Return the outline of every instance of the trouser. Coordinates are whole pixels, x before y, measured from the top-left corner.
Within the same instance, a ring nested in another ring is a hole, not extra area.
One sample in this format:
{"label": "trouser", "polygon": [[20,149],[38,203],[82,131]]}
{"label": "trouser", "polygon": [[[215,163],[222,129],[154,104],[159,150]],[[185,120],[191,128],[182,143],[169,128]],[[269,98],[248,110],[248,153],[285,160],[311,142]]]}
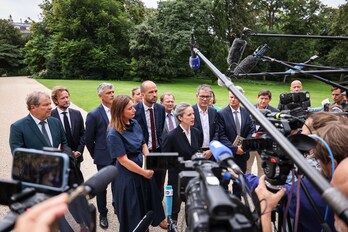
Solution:
{"label": "trouser", "polygon": [[[107,191],[106,189],[96,194],[96,199],[98,211],[100,214],[106,216],[108,212],[107,205]],[[98,165],[97,163],[97,170],[99,171],[109,165]],[[114,199],[112,203],[112,204],[115,209],[114,201]],[[112,191],[114,191],[112,185]],[[111,184],[113,185],[113,181]]]}

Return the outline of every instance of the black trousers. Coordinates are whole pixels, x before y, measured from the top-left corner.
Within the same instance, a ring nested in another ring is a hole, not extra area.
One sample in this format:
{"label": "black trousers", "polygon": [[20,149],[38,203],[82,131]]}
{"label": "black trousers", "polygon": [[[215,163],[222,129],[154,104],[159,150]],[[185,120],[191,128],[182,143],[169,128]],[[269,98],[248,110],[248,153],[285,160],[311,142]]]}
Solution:
{"label": "black trousers", "polygon": [[[96,195],[96,199],[98,211],[100,214],[106,216],[108,212],[107,203],[107,191],[105,188],[105,190],[100,192]],[[97,170],[99,171],[109,165],[98,165],[97,163]],[[114,200],[112,200],[112,204],[114,208],[115,207],[114,202]],[[112,191],[114,191],[114,189],[112,185]],[[113,182],[111,183],[113,186]],[[114,195],[113,193],[112,195]]]}

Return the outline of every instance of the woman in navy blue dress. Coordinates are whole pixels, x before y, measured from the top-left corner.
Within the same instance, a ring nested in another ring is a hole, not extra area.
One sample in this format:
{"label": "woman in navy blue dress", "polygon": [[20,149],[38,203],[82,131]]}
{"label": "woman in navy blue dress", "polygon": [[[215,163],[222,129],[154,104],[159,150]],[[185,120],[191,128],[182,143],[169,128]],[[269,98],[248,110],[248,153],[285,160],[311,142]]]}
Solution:
{"label": "woman in navy blue dress", "polygon": [[154,211],[154,217],[152,225],[156,226],[165,218],[162,205],[159,200],[158,192],[150,190],[154,187],[155,182],[151,179],[153,175],[153,170],[146,170],[142,168],[143,159],[143,155],[147,155],[149,151],[143,137],[142,129],[137,121],[133,119],[136,111],[133,106],[134,104],[129,96],[125,95],[119,95],[114,100],[111,107],[111,119],[107,134],[107,145],[112,159],[116,159],[116,166],[118,170],[118,175],[114,183],[113,199],[115,199],[116,211],[120,225],[119,231],[124,232],[132,231],[147,212],[151,210]]}

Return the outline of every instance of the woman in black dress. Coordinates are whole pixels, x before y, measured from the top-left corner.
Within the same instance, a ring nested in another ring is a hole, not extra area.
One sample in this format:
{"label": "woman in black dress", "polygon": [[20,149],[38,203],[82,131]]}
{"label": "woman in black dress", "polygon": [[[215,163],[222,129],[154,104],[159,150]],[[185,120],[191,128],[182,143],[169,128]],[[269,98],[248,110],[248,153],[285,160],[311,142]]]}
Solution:
{"label": "woman in black dress", "polygon": [[[180,121],[180,124],[167,135],[164,139],[162,147],[162,152],[177,152],[179,155],[179,157],[183,157],[184,160],[191,160],[192,155],[199,151],[200,151],[203,141],[203,139],[198,129],[193,127],[195,118],[193,109],[190,104],[186,103],[181,103],[176,106],[174,114],[176,118]],[[181,202],[178,196],[178,175],[181,170],[168,170],[168,185],[172,185],[173,191],[172,219],[176,221],[179,213],[180,209]]]}
{"label": "woman in black dress", "polygon": [[107,134],[107,143],[111,158],[116,160],[116,166],[118,170],[118,174],[114,183],[114,198],[116,207],[116,211],[120,225],[120,231],[123,232],[133,231],[139,222],[148,211],[154,211],[154,217],[152,225],[156,226],[165,218],[162,205],[159,200],[158,192],[151,190],[155,183],[152,178],[154,171],[142,169],[143,155],[147,155],[149,151],[143,137],[142,129],[137,121],[133,119],[136,111],[133,106],[134,104],[131,98],[126,95],[119,95],[114,100],[111,107],[111,119]]}

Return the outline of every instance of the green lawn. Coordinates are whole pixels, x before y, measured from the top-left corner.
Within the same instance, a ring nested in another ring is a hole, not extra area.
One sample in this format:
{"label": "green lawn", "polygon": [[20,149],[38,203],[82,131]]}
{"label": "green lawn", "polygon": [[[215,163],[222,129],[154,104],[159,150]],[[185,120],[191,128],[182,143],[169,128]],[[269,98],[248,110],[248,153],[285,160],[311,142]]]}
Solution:
{"label": "green lawn", "polygon": [[[218,86],[217,83],[211,84],[211,80],[197,79],[180,79],[170,83],[157,83],[159,93],[158,97],[165,92],[170,92],[174,94],[176,103],[185,102],[193,104],[196,102],[195,93],[197,86],[205,83],[211,85],[215,93],[217,101],[216,106],[225,107],[228,103],[228,98],[227,89]],[[66,87],[70,90],[72,102],[87,111],[89,111],[96,107],[100,103],[100,99],[98,98],[96,88],[103,81],[97,80],[64,80],[36,79],[41,83],[51,89],[58,84]],[[277,107],[279,100],[279,94],[285,92],[289,92],[289,88],[290,84],[285,84],[277,82],[264,81],[258,81],[238,80],[233,83],[244,88],[246,97],[253,103],[257,103],[257,93],[262,89],[268,89],[272,92],[273,98],[271,105]],[[301,80],[305,90],[310,92],[312,106],[320,106],[323,99],[327,98],[331,98],[330,86],[322,82],[315,80]],[[116,94],[125,94],[130,95],[131,89],[141,84],[139,82],[125,81],[107,81],[114,84]]]}

